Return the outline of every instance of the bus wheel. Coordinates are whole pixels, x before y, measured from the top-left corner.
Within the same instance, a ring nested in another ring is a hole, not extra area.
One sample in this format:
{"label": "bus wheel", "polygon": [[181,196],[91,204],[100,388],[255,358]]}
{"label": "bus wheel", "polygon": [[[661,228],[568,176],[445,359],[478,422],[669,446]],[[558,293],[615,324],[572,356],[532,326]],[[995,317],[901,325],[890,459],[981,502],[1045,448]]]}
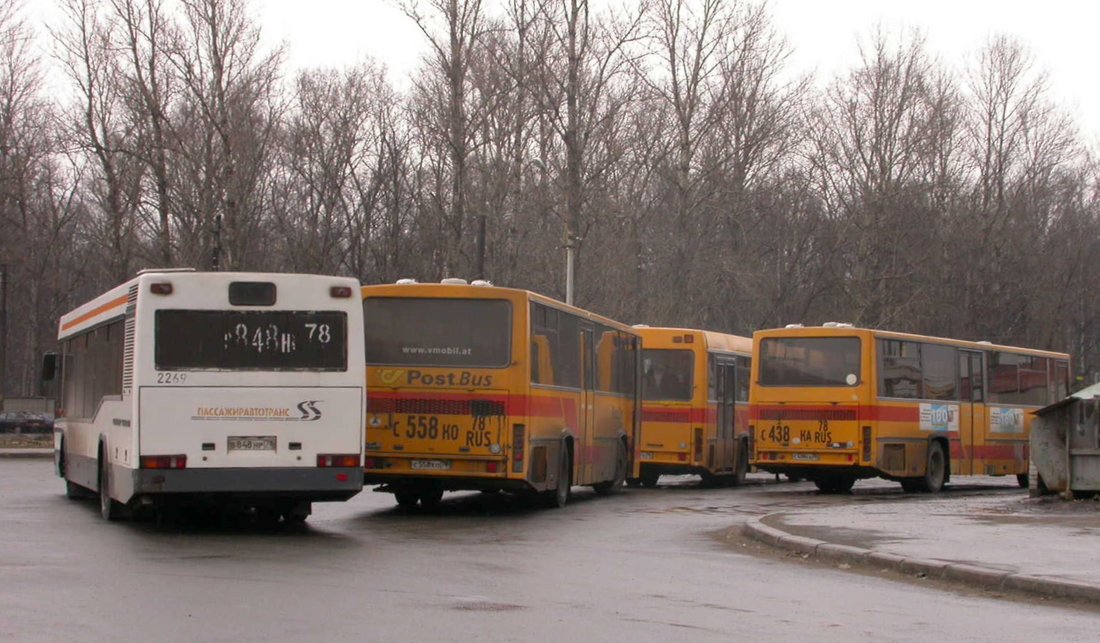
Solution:
{"label": "bus wheel", "polygon": [[905,493],[917,493],[924,490],[923,479],[908,479],[906,480],[901,480],[900,483]]}
{"label": "bus wheel", "polygon": [[1016,479],[1019,487],[1025,489],[1029,487],[1029,477],[1027,473],[1021,474],[1016,474]]}
{"label": "bus wheel", "polygon": [[922,485],[927,492],[936,493],[942,490],[946,476],[946,460],[942,445],[938,442],[934,442],[929,445],[926,470]]}
{"label": "bus wheel", "polygon": [[427,483],[420,491],[418,495],[422,507],[427,508],[436,508],[440,503],[444,494],[443,484]]}
{"label": "bus wheel", "polygon": [[394,491],[395,500],[400,507],[407,508],[415,507],[419,499],[419,495],[416,490],[409,488],[401,488]]}
{"label": "bus wheel", "polygon": [[559,468],[558,483],[556,488],[550,497],[550,506],[553,508],[561,508],[565,507],[569,499],[572,482],[572,476],[571,457],[563,443],[562,451],[559,460]]}
{"label": "bus wheel", "polygon": [[297,524],[304,523],[312,512],[312,507],[310,502],[299,502],[283,508],[281,512],[286,523],[290,523]]}
{"label": "bus wheel", "polygon": [[815,486],[823,493],[835,494],[846,493],[850,491],[855,483],[855,479],[853,476],[839,475],[834,475],[814,479]]}
{"label": "bus wheel", "polygon": [[642,485],[648,488],[652,488],[656,487],[660,476],[660,474],[651,470],[643,470],[640,480]]}
{"label": "bus wheel", "polygon": [[100,509],[101,515],[105,520],[112,521],[122,518],[122,505],[110,497],[109,482],[109,464],[105,455],[102,455],[100,459],[99,490]]}
{"label": "bus wheel", "polygon": [[611,493],[621,487],[624,483],[626,476],[627,463],[626,448],[622,441],[618,441],[616,449],[616,463],[614,476],[612,480],[598,483],[592,486],[598,494],[605,495]]}
{"label": "bus wheel", "polygon": [[628,487],[635,488],[642,486],[642,480],[639,478],[627,478],[625,482]]}

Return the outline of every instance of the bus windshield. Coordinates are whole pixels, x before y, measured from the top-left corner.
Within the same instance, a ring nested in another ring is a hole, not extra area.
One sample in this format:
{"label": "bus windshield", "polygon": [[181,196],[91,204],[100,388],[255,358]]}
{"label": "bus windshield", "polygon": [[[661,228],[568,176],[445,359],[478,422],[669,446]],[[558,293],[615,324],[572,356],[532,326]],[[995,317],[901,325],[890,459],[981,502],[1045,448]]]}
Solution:
{"label": "bus windshield", "polygon": [[511,361],[511,304],[506,300],[368,297],[364,299],[366,362],[372,365],[434,366],[439,367],[479,367],[500,368],[509,366]]}
{"label": "bus windshield", "polygon": [[672,401],[689,401],[692,397],[693,354],[691,350],[674,349],[644,349],[643,354],[643,399],[649,401],[665,400]]}
{"label": "bus windshield", "polygon": [[780,386],[808,386],[833,387],[856,386],[860,380],[860,340],[856,337],[773,337],[762,339],[760,347],[759,383],[763,385]]}
{"label": "bus windshield", "polygon": [[347,313],[335,311],[238,311],[216,310],[176,310],[162,309],[155,312],[155,362],[157,370],[302,370],[347,371]]}

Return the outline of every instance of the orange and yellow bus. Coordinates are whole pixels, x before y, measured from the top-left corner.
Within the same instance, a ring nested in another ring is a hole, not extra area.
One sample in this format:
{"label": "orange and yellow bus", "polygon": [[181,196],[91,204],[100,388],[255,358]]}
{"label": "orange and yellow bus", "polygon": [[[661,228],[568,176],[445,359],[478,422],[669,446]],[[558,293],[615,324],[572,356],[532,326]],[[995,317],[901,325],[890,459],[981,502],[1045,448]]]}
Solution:
{"label": "orange and yellow bus", "polygon": [[880,477],[900,482],[906,491],[939,491],[952,475],[1015,475],[1021,487],[1027,484],[1030,412],[1066,395],[1069,375],[1068,354],[859,328],[832,322],[821,327],[792,326],[755,332],[750,412],[754,441],[754,466],[766,471],[808,478],[823,492],[847,492],[859,478]]}
{"label": "orange and yellow bus", "polygon": [[449,279],[437,284],[411,282],[363,287],[368,394],[366,430],[365,483],[381,485],[378,490],[393,492],[400,506],[437,504],[445,491],[470,490],[540,493],[552,506],[565,506],[572,485],[591,485],[601,494],[620,486],[631,470],[640,405],[638,390],[640,338],[630,327],[528,291]]}
{"label": "orange and yellow bus", "polygon": [[749,465],[748,402],[752,342],[750,338],[692,329],[635,326],[643,341],[642,362],[642,391],[643,399],[639,454],[631,482],[654,487],[662,474],[699,474],[705,483],[737,484],[743,481]]}

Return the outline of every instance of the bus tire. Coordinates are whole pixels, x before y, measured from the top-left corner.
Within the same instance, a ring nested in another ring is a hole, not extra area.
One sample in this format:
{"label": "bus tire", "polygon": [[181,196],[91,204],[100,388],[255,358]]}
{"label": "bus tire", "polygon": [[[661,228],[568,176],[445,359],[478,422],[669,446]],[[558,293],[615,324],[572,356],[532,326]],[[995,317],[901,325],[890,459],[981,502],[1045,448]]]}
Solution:
{"label": "bus tire", "polygon": [[833,494],[838,494],[850,492],[855,482],[855,477],[848,475],[829,475],[813,479],[814,484],[822,493]]}
{"label": "bus tire", "polygon": [[431,483],[426,483],[421,489],[418,495],[421,506],[425,508],[436,508],[440,503],[444,494],[442,483]]}
{"label": "bus tire", "polygon": [[941,491],[944,485],[946,478],[946,468],[947,464],[942,444],[938,440],[929,444],[927,458],[926,471],[922,481],[923,490],[932,493],[937,493]]}
{"label": "bus tire", "polygon": [[899,481],[905,493],[918,493],[924,490],[922,479],[907,479]]}
{"label": "bus tire", "polygon": [[616,448],[616,464],[613,480],[598,483],[592,486],[599,495],[606,495],[612,493],[623,485],[626,478],[627,460],[626,448],[625,444],[622,440],[618,440]]}
{"label": "bus tire", "polygon": [[407,488],[402,488],[394,490],[394,495],[397,505],[403,508],[410,508],[415,506],[419,500],[419,494],[415,489]]}
{"label": "bus tire", "polygon": [[627,478],[625,482],[627,487],[636,488],[642,486],[642,480],[639,478]]}
{"label": "bus tire", "polygon": [[106,520],[111,521],[115,521],[121,519],[122,515],[123,506],[119,503],[110,497],[109,480],[109,464],[105,453],[101,449],[101,454],[99,462],[99,500],[101,516]]}
{"label": "bus tire", "polygon": [[1016,474],[1016,478],[1018,486],[1025,489],[1029,487],[1029,477],[1027,473],[1020,474]]}
{"label": "bus tire", "polygon": [[643,470],[640,478],[642,486],[649,488],[654,488],[657,486],[660,474],[652,470]]}
{"label": "bus tire", "polygon": [[557,487],[549,496],[549,503],[551,508],[564,508],[568,502],[572,484],[572,459],[567,446],[563,443],[559,460],[559,471]]}

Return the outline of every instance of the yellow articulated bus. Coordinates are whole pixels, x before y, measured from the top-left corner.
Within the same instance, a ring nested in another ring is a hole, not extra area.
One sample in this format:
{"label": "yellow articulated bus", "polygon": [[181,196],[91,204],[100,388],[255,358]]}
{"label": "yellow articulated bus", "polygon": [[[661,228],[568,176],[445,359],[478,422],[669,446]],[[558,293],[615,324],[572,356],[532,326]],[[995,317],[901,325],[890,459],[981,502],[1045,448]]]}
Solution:
{"label": "yellow articulated bus", "polygon": [[621,485],[631,470],[640,405],[638,390],[640,338],[630,327],[528,291],[496,287],[487,282],[450,279],[440,283],[417,283],[405,279],[394,285],[363,286],[368,394],[366,438],[365,483],[393,493],[400,506],[437,505],[445,491],[470,490],[541,493],[551,506],[565,506],[572,485],[590,485],[603,494]]}
{"label": "yellow articulated bus", "polygon": [[748,404],[752,342],[750,338],[692,329],[634,326],[642,338],[642,409],[639,454],[631,482],[655,487],[661,474],[699,474],[705,483],[737,484],[743,481],[749,465]]}
{"label": "yellow articulated bus", "polygon": [[1015,475],[1021,487],[1027,484],[1030,412],[1066,396],[1069,374],[1068,354],[859,328],[832,322],[821,327],[792,326],[755,332],[750,414],[754,439],[754,465],[762,470],[811,479],[822,492],[847,492],[859,478],[880,477],[900,482],[906,491],[939,491],[952,475]]}

